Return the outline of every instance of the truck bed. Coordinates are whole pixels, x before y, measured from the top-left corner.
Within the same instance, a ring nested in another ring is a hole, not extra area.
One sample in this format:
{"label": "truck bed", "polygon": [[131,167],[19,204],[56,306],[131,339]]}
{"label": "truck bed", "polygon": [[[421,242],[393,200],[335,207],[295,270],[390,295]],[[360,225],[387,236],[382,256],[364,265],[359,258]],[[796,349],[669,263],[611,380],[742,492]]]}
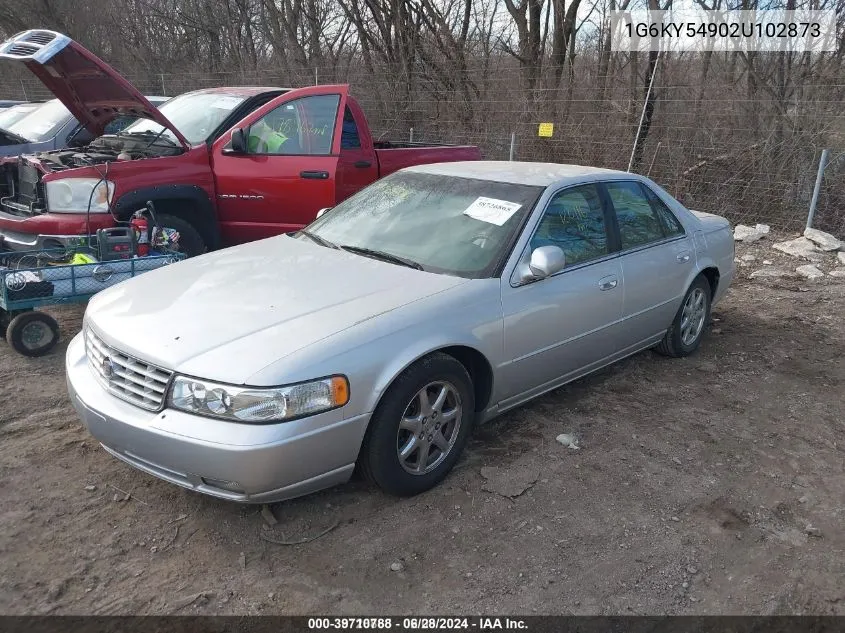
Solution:
{"label": "truck bed", "polygon": [[398,143],[390,141],[374,142],[376,156],[379,167],[379,176],[383,177],[403,168],[423,164],[446,162],[468,161],[481,159],[481,153],[479,148],[474,146],[446,145],[415,143]]}

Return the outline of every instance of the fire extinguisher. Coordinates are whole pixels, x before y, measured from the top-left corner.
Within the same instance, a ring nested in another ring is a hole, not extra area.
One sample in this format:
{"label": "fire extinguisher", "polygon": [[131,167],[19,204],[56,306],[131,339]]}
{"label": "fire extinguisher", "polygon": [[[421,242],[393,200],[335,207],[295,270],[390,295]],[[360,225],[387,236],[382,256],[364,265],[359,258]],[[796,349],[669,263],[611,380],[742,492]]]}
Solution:
{"label": "fire extinguisher", "polygon": [[150,250],[148,228],[148,224],[147,219],[143,216],[144,210],[138,210],[133,216],[130,222],[130,226],[135,232],[138,256],[144,257],[148,255]]}

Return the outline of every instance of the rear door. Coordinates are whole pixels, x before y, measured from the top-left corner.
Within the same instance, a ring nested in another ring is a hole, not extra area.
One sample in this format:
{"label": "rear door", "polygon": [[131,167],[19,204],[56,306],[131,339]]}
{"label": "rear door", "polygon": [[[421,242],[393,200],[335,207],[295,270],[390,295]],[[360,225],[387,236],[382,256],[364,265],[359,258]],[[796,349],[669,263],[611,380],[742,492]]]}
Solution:
{"label": "rear door", "polygon": [[648,186],[638,181],[606,181],[605,186],[613,207],[620,243],[620,260],[625,287],[623,313],[624,320],[622,332],[625,347],[644,344],[653,339],[659,340],[670,325],[678,309],[695,264],[692,240],[672,212]]}
{"label": "rear door", "polygon": [[242,129],[247,140],[247,153],[239,154],[231,152],[231,131],[222,135],[213,145],[212,158],[217,194],[218,216],[224,241],[229,244],[246,242],[299,229],[311,222],[321,208],[334,206],[336,179],[341,145],[342,114],[346,104],[347,86],[316,86],[291,91],[267,103],[234,127]]}

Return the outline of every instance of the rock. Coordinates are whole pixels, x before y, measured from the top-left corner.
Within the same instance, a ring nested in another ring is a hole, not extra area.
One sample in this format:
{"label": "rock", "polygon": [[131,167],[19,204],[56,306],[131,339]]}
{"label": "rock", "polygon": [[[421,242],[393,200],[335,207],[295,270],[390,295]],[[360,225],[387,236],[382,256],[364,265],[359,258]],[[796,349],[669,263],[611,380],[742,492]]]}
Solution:
{"label": "rock", "polygon": [[675,463],[679,465],[682,465],[682,463],[680,459],[676,457],[673,457],[672,460]]}
{"label": "rock", "polygon": [[808,524],[804,530],[807,535],[818,538],[822,538],[822,533],[820,529],[815,527],[810,524]]}
{"label": "rock", "polygon": [[817,261],[821,259],[821,252],[812,241],[804,237],[800,237],[789,241],[775,243],[772,247],[779,251],[795,257],[799,257],[813,261]]}
{"label": "rock", "polygon": [[691,565],[687,567],[686,570],[690,575],[695,575],[696,573],[697,575],[698,569]]}
{"label": "rock", "polygon": [[577,438],[572,434],[568,434],[564,433],[557,436],[556,441],[566,447],[576,450],[580,448],[577,443]]}
{"label": "rock", "polygon": [[743,261],[748,262],[755,261],[756,259],[755,255],[749,254],[745,254],[747,255],[743,255],[740,259]]}
{"label": "rock", "polygon": [[780,278],[790,276],[794,273],[778,268],[766,268],[755,271],[750,274],[750,279],[761,278]]}
{"label": "rock", "polygon": [[828,274],[833,277],[845,277],[845,268],[840,268],[829,272]]}
{"label": "rock", "polygon": [[391,563],[390,568],[391,571],[396,572],[398,573],[403,571],[404,567],[403,563],[399,561],[394,561],[396,562]]}
{"label": "rock", "polygon": [[685,582],[682,583],[682,588],[686,589],[689,588],[689,583],[685,581]]}
{"label": "rock", "polygon": [[804,232],[804,236],[818,246],[823,251],[836,251],[840,249],[842,245],[842,241],[830,234],[813,228],[807,228]]}
{"label": "rock", "polygon": [[769,225],[758,224],[754,227],[740,224],[735,227],[734,234],[734,238],[736,241],[749,242],[753,242],[762,238],[769,233],[770,229]]}
{"label": "rock", "polygon": [[678,522],[680,521],[679,517],[675,516],[671,516],[673,517],[670,517],[670,520],[674,522]]}
{"label": "rock", "polygon": [[83,488],[87,491],[91,492],[96,491],[96,486],[94,485],[87,485]]}
{"label": "rock", "polygon": [[150,552],[153,553],[157,553],[158,549],[158,547],[157,546],[153,546],[150,548]]}
{"label": "rock", "polygon": [[837,253],[837,257],[839,264],[844,265],[845,265],[845,251],[839,251],[841,252]]}
{"label": "rock", "polygon": [[815,266],[811,264],[797,267],[796,272],[800,275],[808,279],[816,279],[824,276],[824,272]]}
{"label": "rock", "polygon": [[773,262],[770,260],[768,260],[764,259],[762,263],[764,264],[762,265],[772,265]]}
{"label": "rock", "polygon": [[261,515],[265,522],[270,526],[274,526],[279,522],[268,505],[264,504],[261,509]]}

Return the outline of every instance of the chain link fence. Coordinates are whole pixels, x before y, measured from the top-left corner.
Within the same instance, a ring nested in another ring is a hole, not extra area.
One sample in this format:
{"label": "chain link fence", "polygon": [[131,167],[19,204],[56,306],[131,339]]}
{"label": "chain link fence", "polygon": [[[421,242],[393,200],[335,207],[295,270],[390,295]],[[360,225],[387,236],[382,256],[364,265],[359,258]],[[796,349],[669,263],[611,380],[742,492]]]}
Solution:
{"label": "chain link fence", "polygon": [[[795,232],[804,229],[822,149],[828,148],[831,156],[823,180],[813,225],[841,236],[845,233],[845,88],[845,77],[812,75],[774,87],[742,70],[727,53],[721,60],[680,59],[661,62],[652,87],[653,111],[635,171],[648,175],[691,208],[727,216],[733,223],[767,223],[777,230]],[[485,66],[434,76],[421,70],[402,73],[355,64],[287,71],[130,73],[125,76],[144,93],[173,96],[189,90],[230,85],[259,85],[287,87],[346,82],[365,110],[375,138],[479,145],[488,159],[507,160],[512,154],[516,160],[574,163],[626,170],[643,110],[645,64],[633,58],[599,75],[594,60],[560,70],[561,81],[551,81],[559,69],[544,67],[534,88],[524,87],[524,70],[504,56]],[[46,99],[51,97],[37,79],[14,69],[0,78],[0,98]],[[539,138],[538,126],[542,121],[555,124],[552,138]]]}

